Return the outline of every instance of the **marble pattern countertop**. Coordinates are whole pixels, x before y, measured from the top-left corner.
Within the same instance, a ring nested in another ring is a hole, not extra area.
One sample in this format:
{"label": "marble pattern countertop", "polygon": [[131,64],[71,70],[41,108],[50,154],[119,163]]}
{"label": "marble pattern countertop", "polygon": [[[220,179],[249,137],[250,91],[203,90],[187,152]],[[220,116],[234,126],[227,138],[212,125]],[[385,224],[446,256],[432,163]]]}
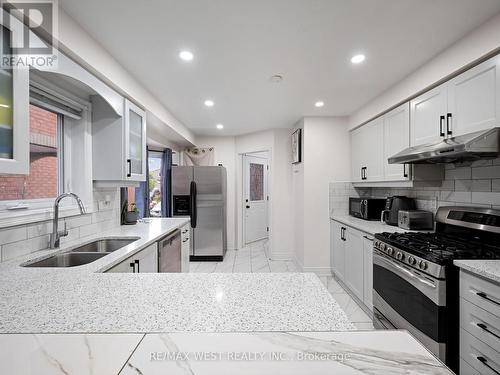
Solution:
{"label": "marble pattern countertop", "polygon": [[459,267],[470,272],[478,275],[488,279],[497,283],[500,283],[500,260],[455,260],[454,264]]}
{"label": "marble pattern countertop", "polygon": [[[344,312],[323,285],[316,275],[304,273],[279,273],[256,274],[148,273],[139,274],[103,272],[179,227],[187,223],[187,219],[153,219],[150,224],[140,223],[134,226],[126,226],[100,234],[97,238],[108,237],[140,237],[139,240],[88,265],[69,268],[26,268],[19,265],[53,254],[54,250],[43,251],[0,264],[0,333],[130,333],[163,332],[294,331],[330,331],[355,329]],[[68,251],[68,247],[57,251]]]}
{"label": "marble pattern countertop", "polygon": [[387,232],[402,232],[400,233],[408,232],[412,232],[412,231],[399,228],[400,227],[388,225],[379,221],[370,221],[361,219],[346,215],[331,215],[330,219],[344,224],[364,232],[368,234],[373,235],[376,233]]}
{"label": "marble pattern countertop", "polygon": [[228,373],[233,374],[335,374],[352,375],[361,374],[452,375],[449,370],[406,331],[384,331],[358,332],[293,332],[224,333],[101,334],[85,335],[72,334],[0,335],[0,346],[5,349],[0,352],[0,372],[8,374],[17,373],[43,375],[58,373],[75,375],[86,374],[119,374],[126,375],[145,374],[195,374],[199,375]]}

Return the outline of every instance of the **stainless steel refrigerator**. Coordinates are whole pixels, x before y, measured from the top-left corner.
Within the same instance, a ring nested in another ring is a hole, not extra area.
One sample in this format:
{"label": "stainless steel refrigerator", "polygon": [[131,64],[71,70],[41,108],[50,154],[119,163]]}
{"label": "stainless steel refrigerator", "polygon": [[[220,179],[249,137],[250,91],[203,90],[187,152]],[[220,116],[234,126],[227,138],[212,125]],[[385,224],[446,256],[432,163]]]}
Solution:
{"label": "stainless steel refrigerator", "polygon": [[190,217],[192,230],[190,255],[190,259],[194,261],[222,261],[226,251],[227,245],[226,222],[226,184],[227,176],[226,169],[221,166],[173,166],[172,171],[172,213],[173,217],[186,216]]}

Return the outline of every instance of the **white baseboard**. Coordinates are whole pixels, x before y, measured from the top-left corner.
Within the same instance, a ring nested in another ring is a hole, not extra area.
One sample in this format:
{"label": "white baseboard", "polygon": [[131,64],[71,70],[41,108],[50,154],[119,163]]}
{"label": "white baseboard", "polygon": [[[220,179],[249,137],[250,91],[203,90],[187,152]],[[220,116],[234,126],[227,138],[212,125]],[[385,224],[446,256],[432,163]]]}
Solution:
{"label": "white baseboard", "polygon": [[326,276],[330,276],[332,275],[331,271],[331,267],[307,267],[302,265],[296,257],[295,255],[293,258],[294,263],[296,267],[299,272],[309,272],[314,273],[318,276],[322,276],[322,277]]}
{"label": "white baseboard", "polygon": [[293,260],[294,260],[294,256],[293,253],[284,251],[283,252],[279,251],[270,251],[268,255],[269,256],[271,260],[283,261],[288,260],[288,261]]}
{"label": "white baseboard", "polygon": [[331,268],[329,267],[303,267],[302,270],[302,272],[310,272],[314,273],[318,276],[323,276],[321,277],[327,276],[331,276]]}

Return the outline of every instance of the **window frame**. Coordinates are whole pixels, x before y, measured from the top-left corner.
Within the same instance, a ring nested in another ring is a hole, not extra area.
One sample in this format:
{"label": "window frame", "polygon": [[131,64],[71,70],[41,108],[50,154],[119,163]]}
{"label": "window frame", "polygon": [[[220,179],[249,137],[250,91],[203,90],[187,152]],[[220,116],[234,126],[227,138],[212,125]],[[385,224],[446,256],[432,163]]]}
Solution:
{"label": "window frame", "polygon": [[[58,114],[58,144],[62,144],[62,149],[58,148],[58,194],[71,190],[76,185],[84,191],[79,193],[88,213],[94,212],[94,208],[92,184],[92,176],[91,113],[91,104],[44,79],[30,74],[29,85],[45,91],[65,102],[69,103],[82,111],[81,119],[77,120],[79,131],[84,137],[72,137],[72,129],[68,129],[67,120],[76,120],[67,118],[66,114],[58,112],[52,108],[46,108],[38,101],[32,104]],[[36,199],[0,201],[0,228],[26,224],[53,219],[53,207],[55,198],[41,198]],[[79,214],[79,209],[73,200],[62,200],[60,206],[60,217],[72,216]],[[83,155],[78,156],[77,160],[85,160],[85,164],[91,163],[82,167],[86,172],[72,174],[73,151],[76,147]],[[29,173],[29,129],[26,138],[28,142],[28,175]],[[29,115],[28,117],[28,130],[29,128]],[[27,209],[22,205],[28,205]]]}

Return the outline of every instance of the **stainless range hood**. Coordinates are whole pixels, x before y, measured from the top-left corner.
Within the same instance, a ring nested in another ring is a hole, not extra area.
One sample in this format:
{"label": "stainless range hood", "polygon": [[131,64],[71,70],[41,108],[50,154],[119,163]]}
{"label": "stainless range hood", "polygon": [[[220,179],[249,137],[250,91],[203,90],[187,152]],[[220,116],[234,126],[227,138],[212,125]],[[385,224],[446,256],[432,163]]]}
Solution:
{"label": "stainless range hood", "polygon": [[479,160],[480,159],[490,159],[498,157],[499,153],[500,128],[496,127],[488,130],[476,132],[460,136],[445,139],[437,143],[411,147],[389,158],[389,164],[427,164],[448,163]]}

